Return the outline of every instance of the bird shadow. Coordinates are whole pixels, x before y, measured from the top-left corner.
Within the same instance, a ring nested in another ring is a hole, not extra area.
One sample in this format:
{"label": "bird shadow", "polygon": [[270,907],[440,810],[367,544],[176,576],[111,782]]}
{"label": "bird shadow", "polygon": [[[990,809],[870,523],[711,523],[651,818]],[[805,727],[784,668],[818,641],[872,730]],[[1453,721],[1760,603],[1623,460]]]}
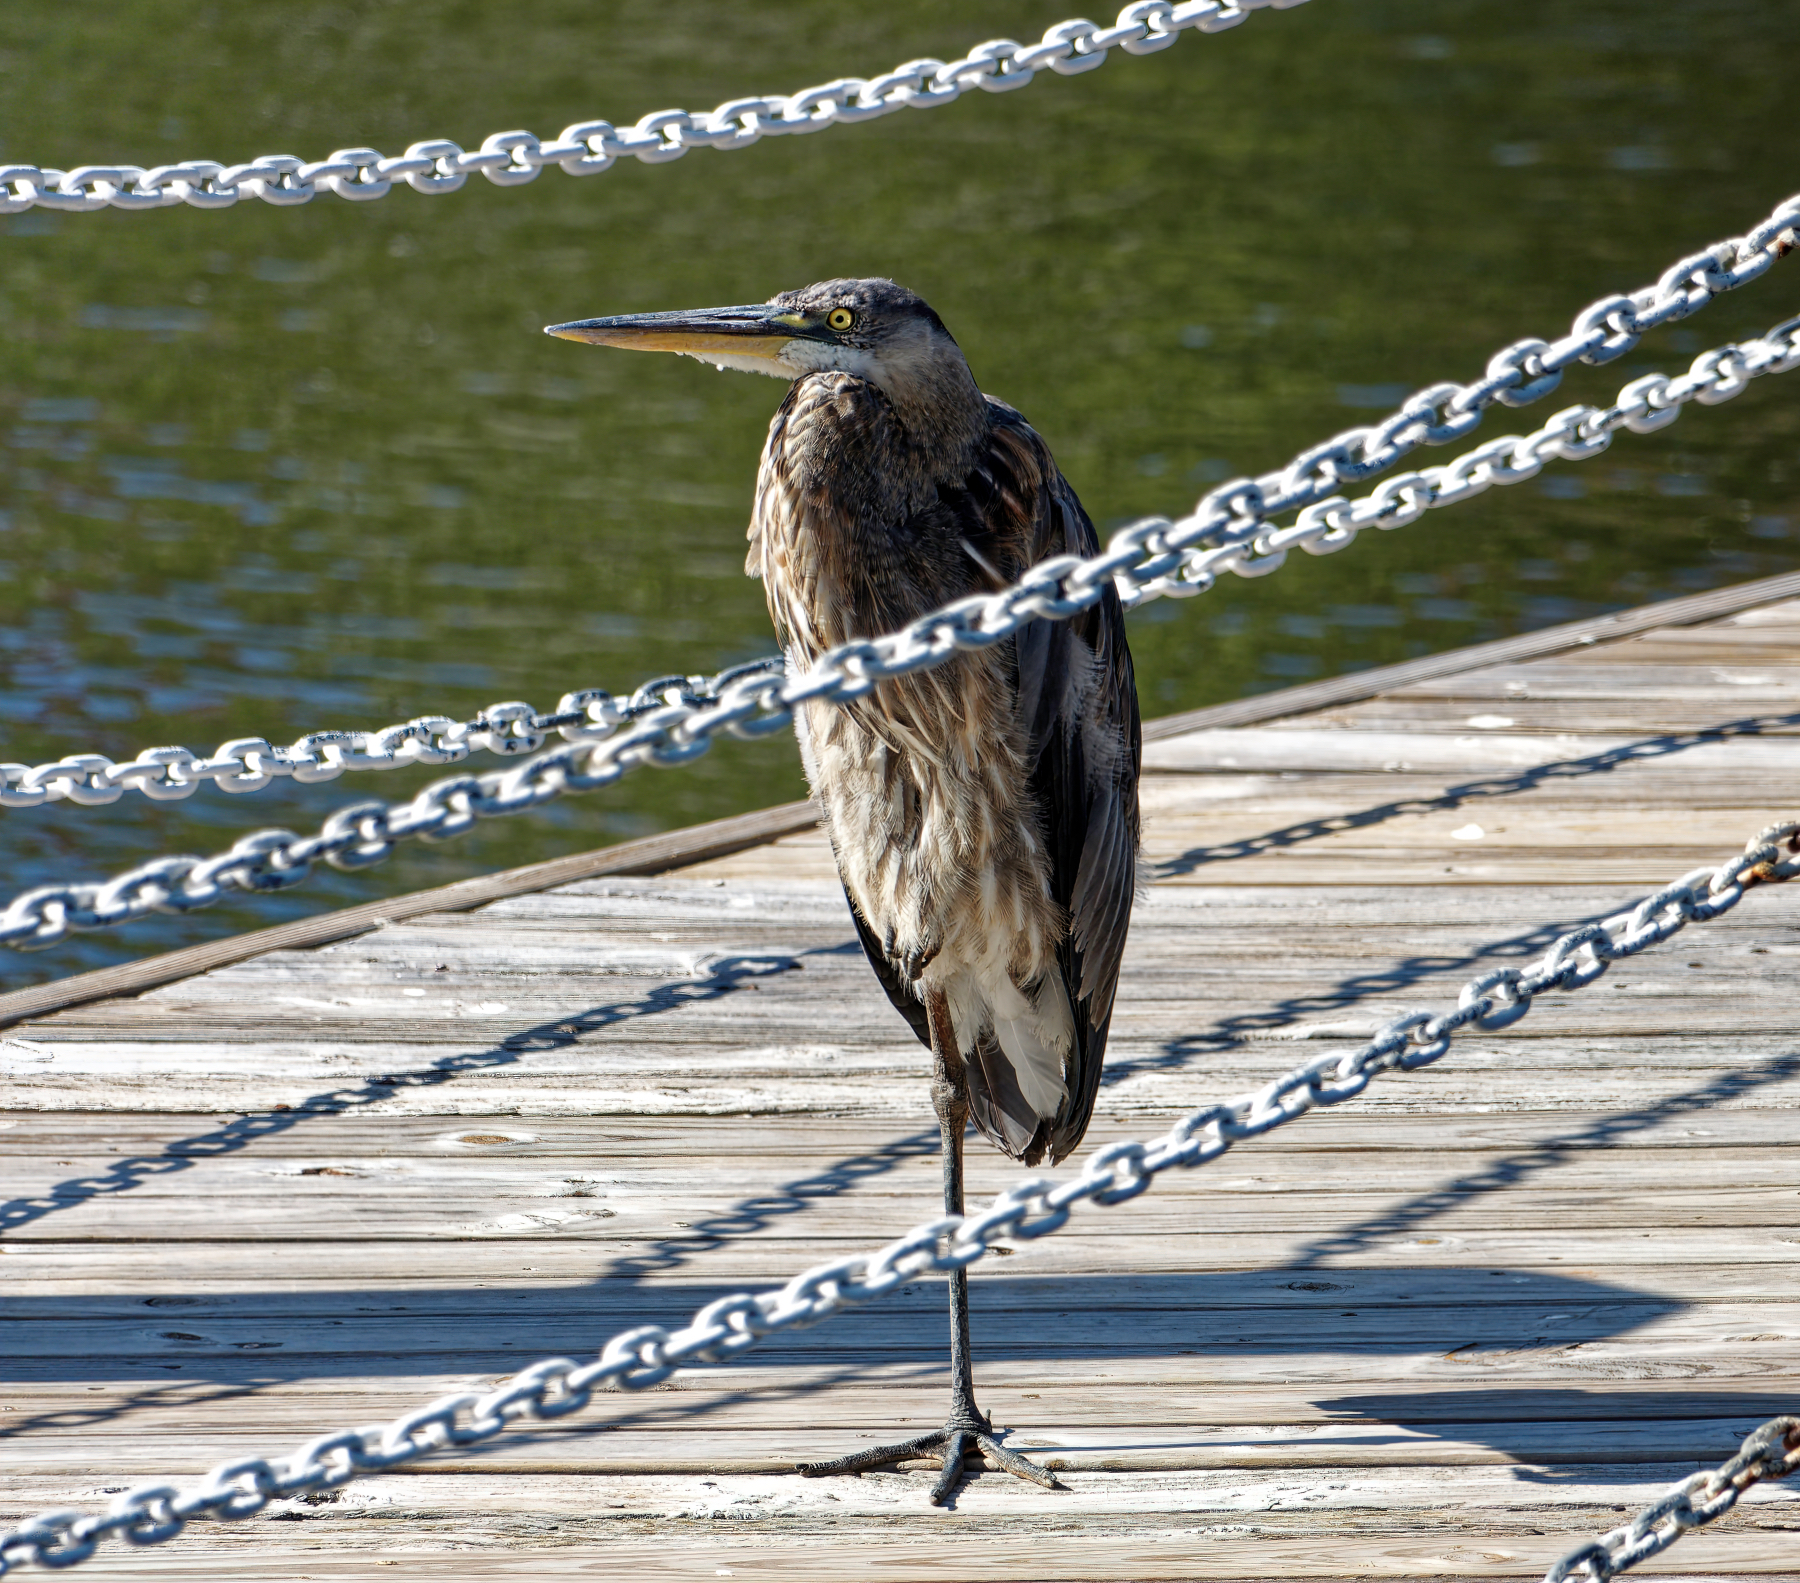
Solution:
{"label": "bird shadow", "polygon": [[[1514,1466],[1510,1474],[1517,1482],[1552,1485],[1592,1482],[1594,1465],[1724,1459],[1761,1421],[1795,1411],[1792,1390],[1617,1389],[1591,1390],[1568,1387],[1485,1387],[1462,1389],[1362,1394],[1321,1399],[1315,1405],[1329,1416],[1390,1425],[1415,1435],[1465,1444],[1473,1438],[1520,1464],[1554,1462],[1557,1466]],[[1621,1436],[1616,1425],[1654,1424],[1657,1432],[1653,1452],[1634,1436]],[[1572,1425],[1594,1424],[1583,1445],[1573,1444]]]}

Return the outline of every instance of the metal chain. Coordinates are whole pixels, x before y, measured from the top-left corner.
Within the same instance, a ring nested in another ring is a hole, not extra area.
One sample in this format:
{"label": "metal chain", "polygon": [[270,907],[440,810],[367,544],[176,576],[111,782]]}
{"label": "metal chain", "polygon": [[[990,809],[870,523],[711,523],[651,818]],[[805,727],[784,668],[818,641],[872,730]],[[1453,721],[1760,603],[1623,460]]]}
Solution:
{"label": "metal chain", "polygon": [[1554,343],[1527,337],[1494,354],[1481,378],[1462,385],[1446,381],[1419,390],[1379,424],[1354,427],[1302,453],[1283,468],[1257,477],[1232,479],[1211,490],[1176,528],[1196,538],[1212,534],[1214,543],[1246,541],[1268,518],[1326,501],[1340,487],[1363,483],[1423,445],[1439,445],[1461,439],[1479,425],[1483,411],[1496,402],[1513,408],[1538,400],[1558,387],[1565,370],[1576,362],[1602,366],[1634,348],[1646,331],[1680,320],[1704,308],[1714,297],[1758,278],[1796,246],[1800,233],[1800,193],[1786,199],[1745,236],[1723,240],[1671,264],[1651,286],[1598,299],[1575,316],[1569,333]]}
{"label": "metal chain", "polygon": [[[1458,503],[1497,485],[1510,485],[1534,477],[1550,459],[1586,460],[1606,450],[1620,428],[1648,434],[1673,423],[1688,400],[1712,406],[1734,398],[1754,378],[1791,369],[1800,361],[1800,316],[1745,342],[1727,344],[1698,355],[1683,375],[1651,373],[1627,383],[1609,407],[1571,406],[1556,413],[1532,434],[1499,436],[1445,464],[1397,474],[1356,500],[1325,492],[1324,474],[1339,469],[1328,458],[1306,483],[1269,494],[1266,478],[1225,484],[1202,499],[1194,514],[1176,522],[1151,518],[1120,531],[1110,545],[1139,534],[1148,547],[1181,552],[1178,568],[1120,593],[1128,606],[1162,595],[1187,596],[1209,589],[1222,569],[1252,578],[1274,572],[1296,546],[1318,556],[1344,549],[1363,527],[1396,528],[1414,521],[1428,509]],[[1292,507],[1301,491],[1312,497],[1289,528],[1276,528],[1270,519]],[[1346,482],[1367,474],[1351,468],[1339,472]]]}
{"label": "metal chain", "polygon": [[1627,1524],[1562,1556],[1547,1572],[1543,1583],[1567,1583],[1573,1573],[1582,1573],[1593,1583],[1603,1583],[1674,1544],[1687,1531],[1711,1522],[1732,1509],[1747,1487],[1766,1479],[1779,1479],[1800,1470],[1800,1417],[1772,1418],[1747,1437],[1737,1455],[1718,1468],[1703,1470],[1684,1478]]}
{"label": "metal chain", "polygon": [[[1442,1058],[1462,1030],[1499,1031],[1526,1017],[1541,993],[1586,989],[1617,962],[1732,910],[1752,887],[1800,877],[1800,819],[1766,827],[1719,867],[1696,869],[1618,914],[1560,936],[1536,962],[1484,972],[1462,986],[1454,1012],[1409,1012],[1390,1020],[1358,1049],[1324,1052],[1257,1091],[1192,1111],[1155,1142],[1121,1141],[1094,1150],[1072,1181],[1034,1175],[1001,1192],[985,1212],[929,1220],[881,1249],[813,1266],[777,1289],[730,1294],[703,1306],[681,1330],[646,1324],[619,1332],[587,1365],[562,1357],[537,1362],[494,1391],[447,1395],[393,1421],[319,1436],[279,1462],[247,1456],[218,1465],[197,1485],[149,1484],[122,1493],[103,1516],[62,1509],[28,1520],[0,1538],[0,1575],[24,1560],[62,1568],[82,1562],[111,1533],[143,1546],[172,1539],[197,1515],[233,1520],[255,1515],[269,1503],[392,1469],[438,1448],[474,1446],[526,1421],[556,1419],[586,1408],[601,1384],[635,1391],[661,1383],[683,1365],[722,1364],[779,1331],[813,1325],[849,1307],[870,1303],[931,1272],[963,1270],[986,1255],[996,1239],[1032,1240],[1059,1230],[1084,1201],[1108,1208],[1139,1196],[1162,1171],[1208,1166],[1244,1139],[1259,1137],[1309,1112],[1356,1098],[1383,1072],[1416,1070]],[[1565,1558],[1548,1583],[1564,1583],[1571,1567],[1587,1565],[1596,1582],[1671,1543],[1682,1527],[1717,1516],[1731,1501],[1709,1493],[1698,1508],[1684,1508],[1668,1496],[1626,1529]],[[1719,1474],[1736,1480],[1744,1471],[1735,1461]]]}
{"label": "metal chain", "polygon": [[676,701],[696,705],[717,702],[718,688],[748,674],[780,674],[783,662],[778,656],[733,668],[712,678],[672,676],[653,679],[622,701],[600,688],[565,693],[552,713],[541,714],[523,701],[492,704],[465,721],[434,714],[376,731],[317,731],[301,737],[288,747],[272,747],[265,738],[231,739],[204,758],[181,746],[151,747],[125,763],[97,754],[77,754],[46,764],[0,763],[0,807],[28,808],[66,799],[86,807],[113,803],[129,788],[160,802],[185,798],[209,782],[230,793],[252,793],[283,777],[309,784],[333,780],[345,772],[461,762],[476,750],[513,758],[538,751],[552,730],[569,742],[602,741],[617,728]]}
{"label": "metal chain", "polygon": [[666,109],[622,129],[604,120],[578,121],[547,142],[524,130],[496,132],[471,152],[444,138],[415,142],[396,158],[370,148],[348,148],[312,163],[289,155],[267,155],[236,165],[196,159],[152,168],[90,164],[69,171],[0,163],[0,215],[40,207],[83,213],[110,208],[138,210],[185,204],[204,209],[226,209],[248,195],[282,207],[307,203],[322,190],[356,202],[384,198],[399,179],[427,196],[455,192],[476,171],[503,188],[531,182],[547,164],[579,177],[604,171],[626,154],[650,165],[672,161],[699,147],[727,150],[746,147],[766,136],[812,133],[833,125],[866,121],[907,108],[924,109],[950,104],[969,88],[998,93],[1024,87],[1044,67],[1064,76],[1084,73],[1104,64],[1112,47],[1140,56],[1168,48],[1188,28],[1214,34],[1242,24],[1254,10],[1293,8],[1306,0],[1140,0],[1125,7],[1111,28],[1078,18],[1055,25],[1030,45],[1007,39],[988,40],[957,60],[918,59],[874,78],[845,77],[788,95],[735,98],[704,114]]}
{"label": "metal chain", "polygon": [[[1383,472],[1421,445],[1447,443],[1470,432],[1494,402],[1516,407],[1542,398],[1575,361],[1603,365],[1632,348],[1646,331],[1695,312],[1718,294],[1757,278],[1796,244],[1800,199],[1797,193],[1748,233],[1676,261],[1649,287],[1595,301],[1577,315],[1569,335],[1554,343],[1525,339],[1494,354],[1481,380],[1427,386],[1378,425],[1354,428],[1309,449],[1277,472],[1222,483],[1179,523],[1160,518],[1133,523],[1128,533],[1160,526],[1164,543],[1187,550],[1177,570],[1146,585],[1119,579],[1128,606],[1165,594],[1183,596],[1211,587],[1210,573],[1225,566],[1246,577],[1274,571],[1294,544],[1321,555],[1345,547],[1363,526],[1398,527],[1436,506],[1533,475],[1549,456],[1569,458],[1624,425],[1645,433],[1673,420],[1687,385],[1654,374],[1627,386],[1613,409],[1569,408],[1528,439],[1502,438],[1444,468],[1404,474],[1353,505],[1332,491]],[[87,806],[110,804],[129,786],[156,800],[183,799],[208,780],[233,793],[253,792],[284,775],[306,783],[333,779],[346,771],[458,762],[478,748],[510,756],[537,751],[551,729],[570,741],[598,741],[667,689],[667,678],[647,683],[623,706],[597,688],[566,694],[549,716],[516,701],[492,705],[469,721],[427,715],[381,731],[312,732],[282,750],[259,738],[232,739],[206,759],[179,745],[149,749],[122,764],[89,752],[42,764],[0,763],[0,807],[22,808],[65,799]],[[1737,392],[1719,384],[1735,376],[1717,360],[1754,354],[1755,342],[1706,354],[1683,379],[1705,381],[1692,398],[1715,403]],[[1269,518],[1303,507],[1295,527],[1269,534]],[[1742,378],[1773,370],[1746,365]]]}
{"label": "metal chain", "polygon": [[1648,432],[1672,422],[1685,402],[1722,403],[1759,376],[1800,366],[1800,318],[1757,339],[1703,353],[1683,376],[1649,375],[1627,384],[1609,408],[1570,407],[1529,436],[1500,436],[1442,466],[1397,476],[1354,504],[1337,496],[1309,507],[1285,530],[1204,500],[1195,516],[1177,522],[1151,518],[1119,530],[1099,556],[1047,558],[1005,591],[956,601],[891,635],[839,645],[804,673],[781,674],[772,660],[722,673],[638,715],[601,741],[570,741],[508,769],[442,779],[404,803],[358,802],[338,810],[309,838],[279,828],[254,832],[215,857],[172,856],[155,859],[99,884],[48,885],[22,893],[0,915],[0,946],[31,950],[57,943],[71,932],[115,926],[154,912],[185,912],[213,904],[232,890],[255,893],[284,889],[305,880],[318,859],[347,870],[379,863],[404,839],[455,837],[483,818],[524,813],[560,796],[608,787],[637,765],[676,766],[702,755],[716,734],[755,739],[787,728],[796,707],[813,700],[839,705],[867,695],[880,681],[942,664],[959,651],[986,648],[1039,619],[1063,620],[1097,603],[1110,583],[1128,606],[1168,594],[1188,596],[1211,588],[1222,571],[1257,577],[1277,569],[1295,543],[1316,555],[1342,549],[1362,526],[1398,527],[1428,510],[1532,477],[1550,456],[1579,461],[1601,453],[1619,427]]}

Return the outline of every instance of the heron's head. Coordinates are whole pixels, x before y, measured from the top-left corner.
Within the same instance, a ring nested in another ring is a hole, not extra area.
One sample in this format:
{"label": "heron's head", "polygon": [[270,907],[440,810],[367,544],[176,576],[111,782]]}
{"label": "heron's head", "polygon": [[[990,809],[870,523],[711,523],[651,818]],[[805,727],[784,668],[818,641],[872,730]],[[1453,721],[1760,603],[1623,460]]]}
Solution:
{"label": "heron's head", "polygon": [[818,371],[839,370],[870,380],[906,407],[931,394],[964,396],[975,388],[962,353],[934,311],[918,295],[886,279],[838,279],[779,294],[766,304],[597,318],[547,327],[550,335],[594,344],[679,353],[728,369],[759,372],[790,381]]}

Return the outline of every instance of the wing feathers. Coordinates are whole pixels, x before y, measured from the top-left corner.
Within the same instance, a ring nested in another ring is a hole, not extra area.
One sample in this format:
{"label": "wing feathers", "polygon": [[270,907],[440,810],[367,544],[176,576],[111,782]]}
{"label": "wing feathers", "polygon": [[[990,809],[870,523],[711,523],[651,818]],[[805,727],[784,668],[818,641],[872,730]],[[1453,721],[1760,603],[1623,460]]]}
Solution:
{"label": "wing feathers", "polygon": [[[1139,717],[1122,608],[1110,587],[1097,607],[1067,622],[1033,622],[1015,638],[1018,709],[1027,726],[1033,766],[1031,785],[1044,826],[1052,894],[1068,913],[1068,932],[1058,951],[1062,982],[1070,998],[1074,1036],[1065,1074],[1067,1093],[1047,1139],[1032,1139],[1060,1161],[1079,1144],[1092,1115],[1135,888],[1139,827],[1137,787],[1141,755]],[[996,538],[1012,538],[1018,570],[1055,554],[1097,554],[1098,542],[1092,523],[1041,441],[1013,410],[994,402],[995,425],[988,453],[990,471],[1007,479],[994,495],[1018,514],[1008,523],[989,521]]]}
{"label": "wing feathers", "polygon": [[[1043,1113],[1053,1089],[1045,1062],[1059,1059],[1030,1028],[979,1028],[966,1058],[973,1118],[984,1135],[1013,1157],[1036,1163],[1046,1152],[1059,1161],[1079,1145],[1093,1111],[1136,882],[1140,750],[1139,717],[1122,609],[1110,586],[1097,606],[1067,622],[1033,621],[1011,640],[1008,659],[1030,767],[1029,788],[1047,861],[1047,887],[1068,923],[1056,950],[1056,982],[1016,986],[1030,998],[1046,992],[1066,997],[1068,1018],[1037,1019],[1069,1044],[1060,1060],[1062,1093],[1053,1117]],[[1097,553],[1095,528],[1041,440],[1013,409],[990,399],[991,428],[966,479],[954,487],[939,485],[937,506],[907,524],[898,537],[929,559],[935,543],[953,553],[964,591],[992,581],[991,571],[1012,579],[1050,555]],[[915,986],[859,914],[858,935],[891,1001],[927,1045],[930,1037]]]}

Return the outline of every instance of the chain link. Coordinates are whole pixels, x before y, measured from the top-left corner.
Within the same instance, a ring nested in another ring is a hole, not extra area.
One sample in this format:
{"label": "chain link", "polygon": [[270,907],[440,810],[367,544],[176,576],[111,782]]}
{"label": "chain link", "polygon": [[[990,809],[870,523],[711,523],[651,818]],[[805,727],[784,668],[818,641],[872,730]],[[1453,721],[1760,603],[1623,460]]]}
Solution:
{"label": "chain link", "polygon": [[1129,591],[1121,582],[1121,596],[1129,606],[1160,595],[1186,596],[1208,590],[1223,569],[1254,578],[1279,569],[1289,549],[1298,547],[1318,556],[1346,548],[1364,527],[1391,529],[1413,522],[1427,510],[1464,501],[1496,485],[1510,485],[1533,478],[1549,460],[1584,461],[1605,451],[1620,428],[1649,434],[1674,422],[1687,401],[1713,406],[1737,396],[1756,377],[1790,370],[1800,362],[1800,316],[1777,325],[1760,337],[1716,348],[1697,356],[1684,374],[1648,373],[1626,384],[1609,407],[1578,405],[1562,409],[1531,434],[1498,436],[1445,464],[1397,474],[1354,501],[1341,494],[1319,494],[1300,509],[1292,525],[1278,528],[1271,519],[1294,503],[1273,504],[1260,486],[1267,480],[1240,480],[1209,493],[1191,516],[1175,521],[1150,518],[1115,535],[1114,546],[1128,534],[1141,535],[1146,546],[1175,553],[1173,570],[1146,581],[1140,568]]}
{"label": "chain link", "polygon": [[528,183],[552,163],[573,176],[597,174],[627,155],[650,165],[678,159],[694,148],[739,149],[770,136],[815,132],[836,124],[860,122],[906,109],[948,105],[970,88],[1002,93],[1027,85],[1041,68],[1072,76],[1103,65],[1112,47],[1137,56],[1166,49],[1188,28],[1211,34],[1238,26],[1255,10],[1293,8],[1306,0],[1141,0],[1124,8],[1111,28],[1078,19],[1053,26],[1034,44],[992,39],[955,61],[917,59],[873,79],[846,77],[789,95],[732,99],[708,113],[671,110],[653,113],[622,129],[603,119],[573,123],[548,142],[524,130],[496,132],[472,152],[447,139],[419,141],[394,158],[371,148],[342,149],[311,163],[290,155],[266,155],[235,165],[196,159],[149,168],[127,165],[88,165],[66,171],[21,164],[0,164],[0,216],[39,207],[82,213],[108,208],[139,210],[184,204],[203,209],[226,209],[248,195],[282,207],[307,203],[323,190],[355,202],[384,198],[398,180],[429,196],[457,191],[474,172],[500,187]]}
{"label": "chain link", "polygon": [[619,727],[675,702],[696,706],[716,701],[718,688],[743,675],[782,670],[778,656],[736,667],[715,677],[664,677],[648,681],[623,701],[598,688],[568,692],[547,715],[517,700],[490,705],[465,721],[434,714],[376,731],[323,731],[308,733],[288,747],[273,747],[263,738],[231,739],[204,758],[179,745],[146,749],[128,763],[81,753],[36,766],[0,762],[0,807],[29,808],[65,799],[86,807],[113,803],[129,788],[159,801],[187,798],[209,781],[228,793],[252,793],[283,777],[307,784],[333,780],[347,771],[459,763],[478,750],[512,758],[538,751],[552,731],[570,743],[603,741]]}
{"label": "chain link", "polygon": [[1202,499],[1193,516],[1177,526],[1216,543],[1239,543],[1268,519],[1325,500],[1343,486],[1358,484],[1386,470],[1422,445],[1442,445],[1464,437],[1479,424],[1483,410],[1495,403],[1520,407],[1551,393],[1572,364],[1603,365],[1633,349],[1647,331],[1689,316],[1722,294],[1759,277],[1795,247],[1800,225],[1800,193],[1786,199],[1746,235],[1723,240],[1671,264],[1652,285],[1597,300],[1577,314],[1567,335],[1554,342],[1525,338],[1494,354],[1481,378],[1462,385],[1447,381],[1420,389],[1381,423],[1349,429],[1305,452],[1277,472],[1224,482]]}
{"label": "chain link", "polygon": [[[1442,466],[1400,475],[1354,502],[1335,496],[1305,508],[1291,528],[1277,529],[1260,516],[1143,520],[1118,531],[1098,557],[1059,556],[1039,563],[1008,589],[958,600],[891,635],[840,645],[804,673],[784,674],[777,660],[759,661],[706,678],[664,678],[641,687],[617,726],[569,726],[578,738],[506,769],[442,779],[404,803],[359,802],[338,810],[309,838],[279,828],[254,832],[211,859],[177,855],[155,859],[99,884],[48,885],[22,893],[0,915],[0,945],[26,950],[48,947],[75,931],[112,927],[155,912],[180,913],[211,905],[233,890],[255,894],[300,884],[320,859],[345,870],[366,867],[387,858],[400,840],[453,838],[485,818],[524,813],[560,796],[601,789],[642,764],[670,767],[701,756],[716,735],[755,739],[787,728],[798,705],[815,700],[839,704],[865,696],[881,681],[942,663],[959,651],[985,648],[1038,619],[1062,620],[1098,602],[1110,581],[1128,606],[1164,595],[1192,596],[1212,587],[1221,571],[1259,577],[1277,569],[1295,544],[1317,555],[1342,549],[1363,526],[1397,527],[1432,509],[1535,476],[1547,458],[1582,460],[1601,453],[1620,427],[1646,433],[1668,425],[1690,399],[1712,404],[1735,397],[1754,378],[1800,366],[1800,318],[1753,340],[1702,353],[1683,375],[1652,374],[1629,382],[1609,408],[1569,407],[1528,436],[1499,436]],[[71,788],[82,784],[73,767],[66,772]]]}
{"label": "chain link", "polygon": [[1594,1583],[1602,1583],[1668,1548],[1687,1531],[1711,1522],[1732,1509],[1745,1490],[1761,1480],[1781,1478],[1800,1470],[1800,1417],[1777,1417],[1761,1425],[1744,1442],[1737,1455],[1721,1466],[1689,1475],[1625,1525],[1564,1555],[1547,1572],[1543,1583],[1565,1583],[1579,1573]]}
{"label": "chain link", "polygon": [[[1057,1231],[1083,1201],[1109,1208],[1143,1194],[1162,1171],[1209,1165],[1245,1139],[1259,1137],[1309,1112],[1357,1097],[1383,1072],[1415,1070],[1443,1058],[1458,1032],[1502,1030],[1527,1015],[1541,993],[1585,989],[1619,961],[1732,910],[1752,887],[1800,877],[1800,819],[1763,828],[1734,857],[1714,868],[1698,868],[1625,910],[1562,936],[1534,963],[1484,972],[1463,986],[1453,1012],[1409,1012],[1389,1021],[1359,1048],[1323,1053],[1256,1091],[1193,1111],[1153,1142],[1122,1141],[1096,1149],[1075,1178],[1028,1177],[1005,1189],[983,1213],[935,1218],[879,1249],[814,1266],[777,1289],[729,1294],[701,1307],[684,1327],[638,1326],[613,1336],[589,1364],[559,1357],[538,1362],[492,1392],[449,1395],[390,1422],[320,1436],[278,1463],[252,1457],[224,1463],[189,1490],[159,1483],[126,1491],[103,1516],[60,1509],[27,1521],[0,1538],[0,1575],[24,1560],[60,1567],[86,1560],[109,1533],[146,1545],[174,1538],[195,1515],[240,1520],[270,1503],[394,1468],[432,1450],[478,1444],[526,1420],[553,1419],[585,1409],[602,1384],[635,1391],[663,1382],[682,1366],[723,1363],[780,1330],[809,1326],[933,1272],[962,1270],[988,1254],[997,1239],[1032,1240]],[[1739,1457],[1715,1474],[1695,1475],[1629,1526],[1563,1558],[1546,1583],[1563,1583],[1578,1566],[1599,1583],[1728,1509],[1746,1483],[1771,1474],[1774,1441],[1753,1437]],[[1791,1448],[1800,1420],[1778,1420]],[[1796,1464],[1791,1451],[1779,1472]]]}
{"label": "chain link", "polygon": [[[1441,444],[1468,434],[1493,402],[1517,407],[1549,393],[1572,362],[1606,363],[1636,345],[1644,331],[1696,311],[1716,294],[1755,279],[1796,244],[1800,196],[1795,194],[1744,237],[1726,240],[1671,265],[1651,287],[1599,300],[1577,315],[1570,335],[1555,343],[1522,340],[1494,355],[1482,380],[1427,386],[1381,424],[1346,431],[1261,478],[1231,480],[1208,493],[1189,517],[1144,519],[1115,534],[1102,556],[1082,564],[1067,556],[1033,568],[1010,595],[1031,589],[1030,614],[1064,617],[1091,604],[1111,577],[1128,607],[1162,595],[1186,596],[1210,589],[1220,569],[1255,578],[1278,569],[1293,546],[1321,556],[1346,547],[1363,527],[1397,528],[1436,507],[1533,476],[1549,458],[1580,460],[1603,450],[1620,427],[1648,433],[1672,421],[1690,398],[1709,404],[1731,399],[1749,379],[1791,367],[1796,322],[1790,320],[1761,339],[1704,353],[1683,376],[1648,375],[1625,386],[1612,408],[1568,407],[1530,437],[1502,436],[1444,466],[1400,474],[1353,503],[1333,491],[1343,484],[1367,481],[1423,444]],[[623,705],[598,688],[566,694],[547,716],[518,701],[493,704],[468,721],[428,715],[380,731],[315,731],[280,749],[261,738],[232,739],[205,758],[180,745],[148,749],[122,764],[99,754],[74,754],[46,764],[0,763],[0,807],[27,808],[65,799],[84,806],[107,805],[132,788],[155,800],[184,799],[208,781],[231,793],[253,793],[281,776],[312,784],[349,771],[459,762],[478,749],[511,756],[536,752],[552,729],[569,742],[599,740],[653,708],[672,683],[719,688],[749,667],[713,679],[665,678],[646,683]],[[894,639],[898,654],[934,664],[955,648],[996,641],[1010,630],[990,615],[979,636],[960,612],[978,600],[929,615]],[[1297,509],[1294,525],[1276,530],[1271,519]],[[1149,4],[1126,8],[1137,19],[1166,8]],[[863,644],[839,652],[848,664],[863,654]],[[892,664],[870,650],[874,665]]]}

